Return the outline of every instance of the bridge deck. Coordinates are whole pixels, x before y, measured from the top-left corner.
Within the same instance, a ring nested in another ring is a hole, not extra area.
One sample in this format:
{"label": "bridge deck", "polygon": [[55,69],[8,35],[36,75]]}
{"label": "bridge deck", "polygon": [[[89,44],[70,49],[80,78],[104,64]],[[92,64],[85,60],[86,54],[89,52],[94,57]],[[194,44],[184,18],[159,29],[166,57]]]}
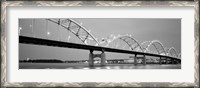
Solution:
{"label": "bridge deck", "polygon": [[169,58],[177,60],[181,60],[180,59],[173,57],[161,55],[148,53],[139,52],[128,50],[117,49],[105,47],[98,46],[94,46],[88,45],[78,44],[66,42],[51,40],[36,38],[23,36],[19,36],[19,43],[29,44],[42,45],[48,46],[61,47],[73,48],[77,49],[92,50],[97,51],[101,51],[103,50],[109,52],[123,53],[128,54],[146,55],[150,56],[163,57]]}

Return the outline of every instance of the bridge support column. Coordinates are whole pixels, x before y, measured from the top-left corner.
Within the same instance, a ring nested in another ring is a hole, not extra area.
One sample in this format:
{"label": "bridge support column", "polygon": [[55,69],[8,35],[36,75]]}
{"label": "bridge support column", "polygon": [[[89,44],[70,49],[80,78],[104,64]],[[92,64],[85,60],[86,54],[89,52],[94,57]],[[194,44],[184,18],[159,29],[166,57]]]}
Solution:
{"label": "bridge support column", "polygon": [[93,50],[90,50],[89,57],[89,64],[90,68],[92,66],[94,66],[94,60],[93,55],[94,57]]}
{"label": "bridge support column", "polygon": [[171,58],[172,64],[174,64],[174,59]]}
{"label": "bridge support column", "polygon": [[168,64],[168,58],[166,56],[166,64]]}
{"label": "bridge support column", "polygon": [[137,54],[135,54],[134,60],[134,64],[136,67],[137,63]]}
{"label": "bridge support column", "polygon": [[102,49],[102,53],[100,54],[93,54],[93,50],[90,50],[89,59],[89,66],[94,66],[94,58],[99,57],[101,60],[101,66],[105,66],[106,64],[106,60],[104,51]]}
{"label": "bridge support column", "polygon": [[162,63],[162,57],[160,57],[159,62],[160,66]]}
{"label": "bridge support column", "polygon": [[144,55],[143,60],[143,65],[146,65],[146,55]]}
{"label": "bridge support column", "polygon": [[104,51],[102,51],[101,56],[101,66],[105,66],[106,64],[106,60]]}
{"label": "bridge support column", "polygon": [[178,61],[174,60],[174,64],[177,64],[177,62]]}

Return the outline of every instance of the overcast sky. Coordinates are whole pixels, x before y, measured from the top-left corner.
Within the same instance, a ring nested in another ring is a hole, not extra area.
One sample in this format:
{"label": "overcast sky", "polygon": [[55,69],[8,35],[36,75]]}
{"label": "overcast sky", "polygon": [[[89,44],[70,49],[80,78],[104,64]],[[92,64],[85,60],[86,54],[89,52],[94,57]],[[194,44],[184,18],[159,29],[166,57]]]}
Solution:
{"label": "overcast sky", "polygon": [[[136,18],[104,18],[106,19],[100,18],[78,18],[74,19],[72,20],[74,20],[81,24],[90,31],[99,40],[103,38],[105,38],[111,35],[118,36],[116,35],[122,34],[120,35],[128,34],[132,35],[140,44],[144,41],[158,40],[161,41],[164,46],[168,48],[173,47],[177,50],[178,53],[182,52],[181,51],[181,19],[146,19],[140,18],[142,19]],[[30,19],[19,19],[19,23],[20,35],[27,36],[31,36],[56,40],[78,43],[82,43],[78,38],[68,31],[51,22],[48,22],[44,19],[38,19],[34,20]],[[19,59],[22,60],[29,58],[32,59],[51,59],[72,60],[77,60],[88,59],[89,51],[64,48],[54,47],[33,45],[19,44]],[[107,53],[106,51],[106,58],[128,58],[129,55],[120,54],[116,53]]]}

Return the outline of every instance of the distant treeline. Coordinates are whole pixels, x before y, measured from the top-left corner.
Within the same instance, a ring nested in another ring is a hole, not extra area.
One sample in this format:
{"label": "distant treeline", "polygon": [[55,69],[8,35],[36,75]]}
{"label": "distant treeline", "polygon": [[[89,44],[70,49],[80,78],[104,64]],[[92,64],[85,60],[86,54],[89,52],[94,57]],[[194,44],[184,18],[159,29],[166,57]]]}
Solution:
{"label": "distant treeline", "polygon": [[73,61],[74,60],[69,61],[65,61],[54,59],[34,59],[36,60],[29,59],[31,60],[21,60],[18,62],[29,63],[82,63],[87,61],[87,60]]}
{"label": "distant treeline", "polygon": [[[84,62],[88,63],[88,60],[84,60],[74,61],[75,60],[68,61],[64,61],[56,59],[36,59],[34,60],[31,59],[27,60],[21,60],[18,62],[27,63],[86,63]],[[135,62],[124,61],[126,60],[120,59],[113,59],[111,60],[107,60],[107,64],[128,64],[133,63]],[[153,61],[150,60],[147,60],[146,63],[149,64],[157,64],[160,62],[156,61],[151,60]],[[141,61],[136,62],[139,64],[140,64],[144,63]],[[168,64],[171,64],[173,62],[169,61],[168,60]],[[99,61],[96,63],[100,63],[100,61],[99,60],[93,60],[95,61]],[[162,62],[162,64],[165,63],[167,62]],[[176,61],[175,63],[177,63]]]}
{"label": "distant treeline", "polygon": [[24,62],[27,63],[25,62],[34,63],[63,63],[65,62],[61,60],[51,59],[38,59],[36,60],[21,60],[18,62]]}

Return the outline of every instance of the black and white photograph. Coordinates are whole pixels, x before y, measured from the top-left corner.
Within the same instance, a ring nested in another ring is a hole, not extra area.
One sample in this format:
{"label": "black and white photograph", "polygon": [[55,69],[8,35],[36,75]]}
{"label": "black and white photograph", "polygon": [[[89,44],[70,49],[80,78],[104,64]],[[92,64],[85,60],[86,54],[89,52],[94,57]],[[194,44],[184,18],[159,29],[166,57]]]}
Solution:
{"label": "black and white photograph", "polygon": [[18,20],[19,42],[19,69],[134,69],[181,69],[181,19],[177,18],[20,18]]}

